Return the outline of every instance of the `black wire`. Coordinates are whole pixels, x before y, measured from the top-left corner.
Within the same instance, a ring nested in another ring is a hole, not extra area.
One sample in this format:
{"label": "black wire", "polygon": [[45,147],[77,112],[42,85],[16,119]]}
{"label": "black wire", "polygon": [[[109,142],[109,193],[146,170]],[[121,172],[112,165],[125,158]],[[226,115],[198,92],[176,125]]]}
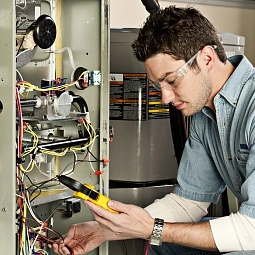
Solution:
{"label": "black wire", "polygon": [[[83,159],[76,160],[73,162],[68,163],[65,167],[60,173],[59,175],[60,175],[64,172],[65,172],[68,167],[72,164],[76,165],[75,166],[76,168],[77,163],[90,163],[99,162],[102,160],[99,160],[94,157],[96,159],[94,160],[86,160],[85,158],[87,157],[88,153],[90,153],[87,147],[87,152],[84,157]],[[71,174],[73,172],[74,166],[73,168],[70,172],[65,175],[67,175]]]}
{"label": "black wire", "polygon": [[88,149],[88,153],[90,153],[92,157],[98,161],[98,162],[102,161],[100,159],[96,158],[92,152]]}
{"label": "black wire", "polygon": [[73,166],[72,170],[68,173],[65,175],[68,175],[74,172],[76,165],[76,163],[79,161],[75,159],[77,158],[75,157],[76,155],[74,151],[72,151],[74,158],[73,162],[68,163],[65,167],[59,174],[60,175],[64,172],[65,172],[68,167],[72,164],[73,164]]}
{"label": "black wire", "polygon": [[25,38],[25,35],[22,39],[22,40],[17,51],[16,56],[17,57],[20,52],[20,50]]}
{"label": "black wire", "polygon": [[30,198],[32,196],[36,189],[37,191],[39,188],[39,191],[37,195],[31,200],[31,202],[41,194],[41,191],[40,186],[38,186],[32,182],[32,181],[29,176],[25,173],[25,176],[29,181],[34,188],[35,186],[35,188],[31,193],[28,188],[27,191],[28,191]]}
{"label": "black wire", "polygon": [[[25,173],[25,177],[28,179],[32,186],[36,187],[37,189],[37,185],[33,183],[29,176]],[[29,190],[28,191],[29,193]]]}
{"label": "black wire", "polygon": [[30,196],[32,196],[35,191],[39,189],[40,189],[40,190],[39,194],[35,195],[37,196],[32,199],[31,198],[31,202],[40,195],[41,191],[41,189],[40,188],[47,183],[52,181],[56,179],[56,177],[54,177],[50,179],[42,182],[41,183],[41,184],[35,187],[37,188],[32,191]]}
{"label": "black wire", "polygon": [[70,173],[70,174],[74,172],[76,165],[77,160],[76,159],[76,153],[73,151],[72,151],[74,159],[73,162],[73,167],[71,172]]}

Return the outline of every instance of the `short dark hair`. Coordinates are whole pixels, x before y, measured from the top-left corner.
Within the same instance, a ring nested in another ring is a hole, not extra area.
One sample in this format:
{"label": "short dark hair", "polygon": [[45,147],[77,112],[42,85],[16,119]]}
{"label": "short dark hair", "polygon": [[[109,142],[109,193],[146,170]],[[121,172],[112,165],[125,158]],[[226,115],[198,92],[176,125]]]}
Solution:
{"label": "short dark hair", "polygon": [[137,38],[132,45],[135,57],[140,61],[144,62],[149,58],[159,53],[163,53],[171,55],[174,59],[183,59],[187,61],[197,52],[207,45],[217,45],[216,52],[220,60],[224,63],[226,62],[227,58],[226,54],[217,34],[216,30],[209,20],[202,15],[199,11],[194,8],[190,7],[183,8],[174,6],[170,6],[168,7],[154,12],[148,16],[144,25],[140,30]]}

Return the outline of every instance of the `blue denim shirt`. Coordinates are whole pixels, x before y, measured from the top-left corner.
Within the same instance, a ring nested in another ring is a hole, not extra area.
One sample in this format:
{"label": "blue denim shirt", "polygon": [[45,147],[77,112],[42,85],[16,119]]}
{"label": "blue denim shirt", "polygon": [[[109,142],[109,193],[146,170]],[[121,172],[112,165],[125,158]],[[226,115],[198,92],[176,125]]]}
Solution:
{"label": "blue denim shirt", "polygon": [[192,122],[189,139],[186,142],[178,172],[178,181],[179,185],[174,189],[174,193],[186,198],[197,201],[217,203],[220,196],[227,185],[241,204],[239,212],[250,217],[255,218],[255,71],[252,65],[247,58],[241,55],[237,55],[228,59],[236,68],[223,87],[215,97],[214,102],[216,113],[206,107],[192,117]]}

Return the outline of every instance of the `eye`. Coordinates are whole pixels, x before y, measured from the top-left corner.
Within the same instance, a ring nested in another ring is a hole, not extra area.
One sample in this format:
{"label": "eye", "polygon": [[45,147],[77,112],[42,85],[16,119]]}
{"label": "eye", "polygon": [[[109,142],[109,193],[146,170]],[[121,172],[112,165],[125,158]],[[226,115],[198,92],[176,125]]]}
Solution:
{"label": "eye", "polygon": [[168,74],[165,78],[165,83],[166,81],[169,85],[174,86],[176,83],[176,79],[177,77],[175,72]]}
{"label": "eye", "polygon": [[176,80],[175,79],[171,81],[167,81],[169,85],[174,85]]}

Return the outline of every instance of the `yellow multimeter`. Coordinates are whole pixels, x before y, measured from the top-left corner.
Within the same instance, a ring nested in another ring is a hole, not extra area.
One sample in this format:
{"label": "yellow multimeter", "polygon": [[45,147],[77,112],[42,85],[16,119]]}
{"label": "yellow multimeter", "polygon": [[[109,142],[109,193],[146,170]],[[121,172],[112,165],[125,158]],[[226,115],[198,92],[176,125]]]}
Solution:
{"label": "yellow multimeter", "polygon": [[84,184],[84,185],[77,181],[69,177],[64,175],[60,175],[59,177],[58,175],[58,180],[63,184],[73,190],[74,190],[74,196],[81,199],[90,201],[91,202],[111,212],[118,213],[118,212],[108,207],[108,201],[111,199],[94,190],[94,186],[89,184]]}

